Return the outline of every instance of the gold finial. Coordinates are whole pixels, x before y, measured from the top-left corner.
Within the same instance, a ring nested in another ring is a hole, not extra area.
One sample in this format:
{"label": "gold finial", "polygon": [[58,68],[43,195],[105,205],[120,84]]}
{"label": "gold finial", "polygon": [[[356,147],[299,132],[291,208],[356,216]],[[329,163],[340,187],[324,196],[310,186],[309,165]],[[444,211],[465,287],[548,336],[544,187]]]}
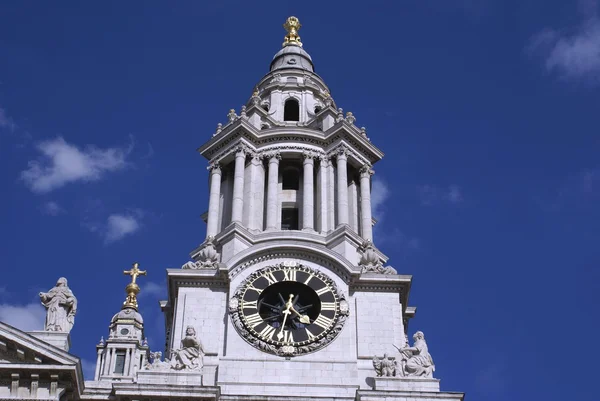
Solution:
{"label": "gold finial", "polygon": [[299,20],[295,16],[290,16],[286,21],[283,26],[289,34],[285,35],[283,46],[294,45],[302,47],[302,45],[298,31],[301,27]]}
{"label": "gold finial", "polygon": [[128,308],[132,308],[137,310],[138,305],[137,300],[137,296],[140,292],[140,288],[136,282],[137,276],[147,275],[147,272],[139,269],[139,263],[135,262],[133,265],[131,270],[122,272],[126,275],[131,276],[132,280],[126,287],[127,298],[123,304],[122,309]]}

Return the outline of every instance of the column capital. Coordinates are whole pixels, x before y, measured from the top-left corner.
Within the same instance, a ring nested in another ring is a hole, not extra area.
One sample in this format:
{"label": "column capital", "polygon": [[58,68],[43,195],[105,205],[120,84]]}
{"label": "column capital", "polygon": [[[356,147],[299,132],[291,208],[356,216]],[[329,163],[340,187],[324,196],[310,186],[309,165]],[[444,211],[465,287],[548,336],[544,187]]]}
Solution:
{"label": "column capital", "polygon": [[219,162],[211,162],[207,168],[212,174],[220,174],[221,172],[221,167]]}
{"label": "column capital", "polygon": [[338,160],[342,159],[347,160],[348,153],[349,153],[347,148],[343,145],[334,150],[334,154],[336,155],[337,159]]}
{"label": "column capital", "polygon": [[278,164],[281,159],[281,155],[279,151],[275,151],[271,152],[268,152],[264,154],[264,157],[268,159],[269,161],[269,163],[276,163]]}
{"label": "column capital", "polygon": [[360,174],[361,178],[368,178],[372,175],[374,174],[374,170],[372,168],[371,164],[367,163],[360,168]]}
{"label": "column capital", "polygon": [[328,165],[329,161],[329,157],[325,154],[320,154],[318,157],[320,162],[322,166]]}
{"label": "column capital", "polygon": [[316,154],[314,152],[310,151],[304,151],[303,154],[303,163],[306,164],[312,164],[314,163],[314,159],[316,156]]}
{"label": "column capital", "polygon": [[238,144],[234,149],[234,150],[236,157],[240,156],[244,156],[248,154],[250,151],[250,149],[244,144]]}

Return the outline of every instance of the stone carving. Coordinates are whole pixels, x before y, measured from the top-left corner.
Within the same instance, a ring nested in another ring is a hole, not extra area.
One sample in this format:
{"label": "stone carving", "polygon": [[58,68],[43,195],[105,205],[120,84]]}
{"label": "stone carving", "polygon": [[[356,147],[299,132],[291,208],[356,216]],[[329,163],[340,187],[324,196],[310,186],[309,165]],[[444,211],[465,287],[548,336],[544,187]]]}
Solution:
{"label": "stone carving", "polygon": [[373,365],[375,369],[377,377],[392,377],[396,376],[397,368],[397,361],[393,358],[389,358],[387,354],[384,354],[382,359],[376,356],[373,359]]}
{"label": "stone carving", "polygon": [[366,240],[362,245],[358,247],[357,251],[362,254],[359,262],[359,266],[361,269],[361,273],[369,273],[392,274],[397,274],[396,270],[389,266],[384,267],[379,257],[376,252],[373,244],[370,240]]}
{"label": "stone carving", "polygon": [[244,119],[248,118],[247,117],[246,111],[246,107],[245,105],[241,107],[240,117]]}
{"label": "stone carving", "polygon": [[181,349],[171,351],[172,357],[170,362],[171,369],[178,370],[186,370],[191,371],[200,370],[203,366],[203,361],[204,351],[201,342],[197,339],[195,330],[193,326],[187,326],[186,331],[186,336],[181,341]]}
{"label": "stone carving", "polygon": [[238,117],[235,111],[235,109],[230,109],[230,110],[227,116],[230,123],[234,122]]}
{"label": "stone carving", "polygon": [[220,255],[217,251],[216,246],[216,242],[214,236],[208,236],[204,242],[201,246],[200,250],[195,256],[195,262],[190,261],[186,263],[182,266],[182,269],[218,269]]}
{"label": "stone carving", "polygon": [[261,99],[259,95],[259,91],[256,87],[251,97],[251,101],[254,106],[258,106],[260,103]]}
{"label": "stone carving", "polygon": [[361,135],[362,136],[367,140],[370,141],[370,139],[367,135],[366,133],[366,129],[365,127],[361,127],[360,129]]}
{"label": "stone carving", "polygon": [[[314,352],[322,348],[334,340],[341,331],[349,315],[349,305],[345,298],[345,296],[337,287],[334,281],[326,276],[320,278],[328,283],[334,290],[340,305],[340,313],[334,326],[325,336],[314,342],[303,346],[296,347],[288,345],[274,345],[260,339],[250,334],[244,325],[239,315],[239,304],[243,294],[243,290],[248,282],[252,282],[258,276],[263,274],[262,269],[249,275],[237,288],[229,302],[228,311],[232,319],[232,323],[238,332],[248,343],[265,352],[280,356],[291,357]],[[298,267],[315,274],[319,274],[318,270],[298,263]],[[284,265],[284,262],[279,265]]]}
{"label": "stone carving", "polygon": [[341,108],[339,108],[338,111],[336,118],[336,123],[342,121],[344,118],[343,113],[343,109]]}
{"label": "stone carving", "polygon": [[348,112],[347,111],[345,120],[350,124],[354,124],[356,120],[352,112]]}
{"label": "stone carving", "polygon": [[408,346],[408,341],[405,347],[399,348],[401,363],[401,376],[416,376],[432,378],[435,370],[435,366],[432,358],[428,351],[428,347],[423,332],[417,331],[413,337],[414,343],[412,347]]}
{"label": "stone carving", "polygon": [[40,292],[39,294],[42,304],[47,311],[44,331],[70,332],[74,324],[74,320],[77,309],[77,299],[67,285],[67,279],[63,277],[58,279],[56,286],[46,293]]}
{"label": "stone carving", "polygon": [[213,133],[213,137],[218,135],[222,130],[222,123],[218,123],[217,126],[217,128],[214,134]]}
{"label": "stone carving", "polygon": [[161,361],[162,352],[158,351],[159,352],[149,352],[149,360],[145,364],[143,368],[145,370],[167,370],[171,369],[171,365],[168,359]]}

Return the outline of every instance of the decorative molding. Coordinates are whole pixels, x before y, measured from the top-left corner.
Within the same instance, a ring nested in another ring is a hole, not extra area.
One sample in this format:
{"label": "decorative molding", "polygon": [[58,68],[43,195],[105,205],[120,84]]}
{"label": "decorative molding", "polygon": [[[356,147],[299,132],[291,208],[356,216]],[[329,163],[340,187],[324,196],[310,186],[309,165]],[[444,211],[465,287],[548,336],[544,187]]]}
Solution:
{"label": "decorative molding", "polygon": [[344,295],[338,288],[334,280],[329,277],[318,270],[298,263],[295,266],[306,271],[310,271],[328,284],[333,289],[340,306],[339,308],[340,312],[336,317],[335,323],[328,333],[316,341],[303,346],[281,345],[270,344],[251,334],[242,321],[239,307],[243,292],[249,283],[251,283],[259,277],[263,275],[265,269],[276,267],[285,267],[287,262],[283,262],[276,265],[263,267],[249,275],[236,289],[229,301],[228,309],[233,325],[244,340],[261,351],[284,357],[291,357],[311,353],[319,350],[326,346],[337,338],[343,327],[349,315],[349,305]]}
{"label": "decorative molding", "polygon": [[374,171],[370,163],[367,163],[360,168],[360,174],[361,178],[370,178],[370,176],[374,174]]}
{"label": "decorative molding", "polygon": [[231,281],[244,270],[261,262],[276,259],[298,259],[308,261],[324,267],[338,275],[345,283],[350,283],[350,277],[346,270],[341,269],[325,258],[317,255],[295,251],[286,251],[276,252],[268,251],[260,256],[256,256],[230,270],[228,276]]}
{"label": "decorative molding", "polygon": [[184,269],[218,269],[219,265],[220,254],[217,251],[216,246],[218,245],[216,241],[214,236],[208,236],[202,245],[201,245],[199,250],[194,256],[195,262],[190,261],[184,264],[181,268]]}

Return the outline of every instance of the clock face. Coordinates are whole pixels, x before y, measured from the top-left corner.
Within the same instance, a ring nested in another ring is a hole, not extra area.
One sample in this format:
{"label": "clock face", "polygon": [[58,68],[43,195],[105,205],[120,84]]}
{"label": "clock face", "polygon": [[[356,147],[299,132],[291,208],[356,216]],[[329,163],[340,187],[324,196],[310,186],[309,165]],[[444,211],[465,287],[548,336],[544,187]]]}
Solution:
{"label": "clock face", "polygon": [[289,262],[259,270],[248,277],[238,290],[236,314],[249,336],[263,344],[260,348],[268,352],[289,354],[314,351],[316,343],[321,347],[331,340],[341,328],[339,324],[341,316],[347,314],[347,303],[340,295],[333,281],[320,271],[293,262]]}

